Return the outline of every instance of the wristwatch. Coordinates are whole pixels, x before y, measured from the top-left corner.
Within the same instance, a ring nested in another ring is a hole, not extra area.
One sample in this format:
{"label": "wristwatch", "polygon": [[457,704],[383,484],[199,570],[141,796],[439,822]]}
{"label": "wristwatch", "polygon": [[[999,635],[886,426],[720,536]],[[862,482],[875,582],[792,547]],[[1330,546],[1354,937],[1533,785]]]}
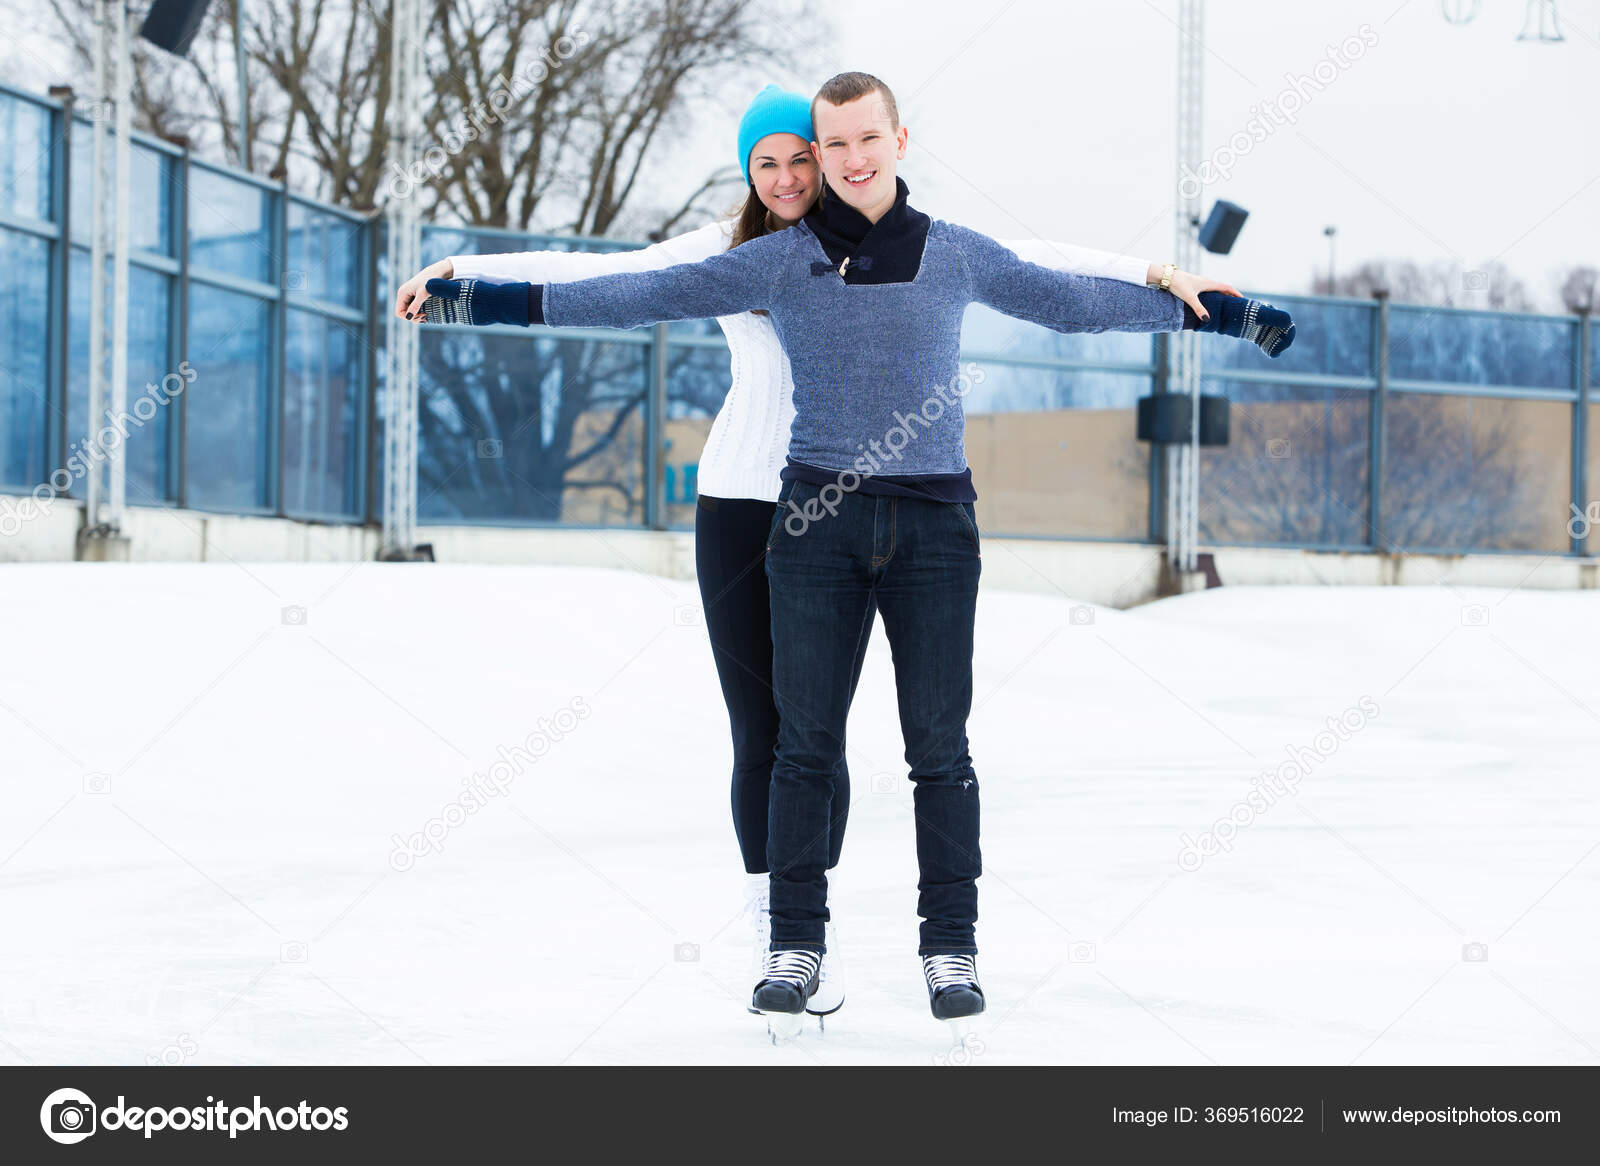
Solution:
{"label": "wristwatch", "polygon": [[1168,262],[1163,266],[1163,274],[1159,284],[1149,284],[1148,286],[1153,288],[1158,286],[1161,290],[1171,292],[1170,283],[1177,269],[1176,264]]}

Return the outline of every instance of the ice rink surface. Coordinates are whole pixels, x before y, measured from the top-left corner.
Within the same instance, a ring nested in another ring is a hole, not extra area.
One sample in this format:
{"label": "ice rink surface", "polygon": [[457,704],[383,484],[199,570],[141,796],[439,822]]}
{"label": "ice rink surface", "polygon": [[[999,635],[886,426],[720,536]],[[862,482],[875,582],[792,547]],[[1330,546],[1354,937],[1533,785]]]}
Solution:
{"label": "ice rink surface", "polygon": [[1600,1053],[1600,595],[1496,588],[1226,587],[1121,612],[1051,595],[982,591],[970,746],[984,796],[979,965],[991,1006],[962,1050],[929,1015],[917,965],[913,827],[887,641],[877,626],[849,727],[853,807],[832,898],[849,998],[827,1029],[775,1050],[750,1014],[742,874],[729,817],[729,731],[693,583],[596,568],[431,564],[211,564],[3,565],[0,598],[8,615],[0,690],[0,1064],[393,1064],[552,1063],[1597,1064]]}

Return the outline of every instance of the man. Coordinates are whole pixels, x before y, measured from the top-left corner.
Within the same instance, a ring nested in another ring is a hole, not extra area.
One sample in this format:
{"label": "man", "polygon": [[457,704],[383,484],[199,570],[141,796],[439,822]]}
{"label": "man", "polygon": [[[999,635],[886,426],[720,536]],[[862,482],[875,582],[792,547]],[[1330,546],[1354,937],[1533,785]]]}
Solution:
{"label": "man", "polygon": [[913,210],[896,169],[909,141],[888,87],[868,74],[846,72],[825,83],[812,104],[816,154],[826,181],[822,202],[800,224],[695,264],[563,284],[487,286],[436,280],[427,284],[431,320],[629,327],[750,310],[769,310],[793,369],[795,413],[783,488],[765,552],[772,601],[773,681],[780,722],[769,803],[771,949],[751,1001],[783,1034],[797,1029],[824,949],[833,775],[842,754],[854,650],[874,597],[891,645],[905,754],[913,783],[919,879],[920,957],[933,1016],[958,1022],[986,1005],[975,967],[976,880],[981,873],[978,784],[964,731],[971,704],[973,632],[980,563],[971,475],[965,461],[959,349],[963,311],[973,301],[1060,331],[1175,331],[1188,326],[1244,337],[1275,357],[1294,340],[1288,314],[1259,303],[1206,291],[1200,318],[1168,292],[1057,272],[1028,263],[988,237]]}

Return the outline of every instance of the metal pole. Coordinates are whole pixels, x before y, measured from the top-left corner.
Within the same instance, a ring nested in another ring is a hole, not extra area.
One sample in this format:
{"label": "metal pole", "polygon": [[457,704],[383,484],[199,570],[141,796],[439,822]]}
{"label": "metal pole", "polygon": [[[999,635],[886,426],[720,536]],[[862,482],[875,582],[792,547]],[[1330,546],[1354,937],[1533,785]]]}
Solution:
{"label": "metal pole", "polygon": [[232,26],[236,63],[236,70],[239,106],[240,133],[237,153],[239,167],[247,172],[251,170],[249,142],[250,136],[248,106],[248,78],[242,38],[241,19],[242,0],[232,0]]}
{"label": "metal pole", "polygon": [[84,425],[82,454],[86,467],[84,527],[90,530],[101,522],[102,497],[101,466],[94,452],[93,434],[97,429],[104,411],[104,335],[103,322],[105,290],[104,262],[105,258],[103,202],[106,187],[104,117],[108,96],[106,80],[107,38],[113,0],[98,0],[95,15],[95,59],[91,109],[90,226],[90,310],[88,348],[88,406]]}
{"label": "metal pole", "polygon": [[[417,495],[417,454],[418,396],[417,376],[418,324],[400,321],[391,310],[385,312],[388,330],[386,378],[388,402],[385,435],[383,558],[410,558],[414,554]],[[389,161],[401,174],[411,174],[420,132],[424,77],[421,45],[424,33],[421,0],[396,0],[391,15],[391,81]],[[386,205],[388,233],[388,273],[391,287],[396,287],[419,266],[420,230],[416,190],[403,197],[392,191]]]}
{"label": "metal pole", "polygon": [[[1200,253],[1196,231],[1200,219],[1203,121],[1203,44],[1204,0],[1180,0],[1177,82],[1177,156],[1178,200],[1175,227],[1175,260],[1181,269],[1199,273]],[[1193,571],[1196,565],[1195,548],[1197,540],[1201,358],[1197,332],[1178,332],[1172,346],[1174,378],[1181,391],[1187,391],[1191,399],[1190,442],[1169,451],[1169,488],[1173,500],[1169,504],[1168,558],[1174,571]],[[1186,167],[1193,180],[1184,182]]]}
{"label": "metal pole", "polygon": [[667,391],[669,324],[659,323],[653,328],[652,361],[645,417],[645,525],[650,529],[666,529],[665,509],[660,488],[664,462],[663,438]]}
{"label": "metal pole", "polygon": [[[1572,489],[1574,508],[1587,519],[1592,517],[1589,507],[1587,473],[1588,418],[1592,372],[1592,354],[1591,309],[1585,308],[1579,311],[1577,319],[1578,333],[1577,337],[1576,392],[1574,404],[1572,454]],[[1584,554],[1592,531],[1585,530],[1585,538],[1569,534],[1571,539],[1569,550],[1576,554]],[[1576,528],[1584,530],[1580,523]]]}
{"label": "metal pole", "polygon": [[1373,340],[1376,385],[1372,399],[1369,420],[1369,538],[1375,550],[1381,552],[1386,549],[1382,523],[1382,493],[1384,482],[1385,427],[1389,373],[1389,292],[1380,288],[1374,293],[1377,303]]}
{"label": "metal pole", "polygon": [[131,89],[131,53],[128,6],[125,0],[116,0],[115,110],[116,114],[115,162],[116,186],[115,210],[111,403],[112,425],[117,434],[108,453],[109,505],[106,521],[111,533],[120,533],[125,503],[127,403],[130,191]]}

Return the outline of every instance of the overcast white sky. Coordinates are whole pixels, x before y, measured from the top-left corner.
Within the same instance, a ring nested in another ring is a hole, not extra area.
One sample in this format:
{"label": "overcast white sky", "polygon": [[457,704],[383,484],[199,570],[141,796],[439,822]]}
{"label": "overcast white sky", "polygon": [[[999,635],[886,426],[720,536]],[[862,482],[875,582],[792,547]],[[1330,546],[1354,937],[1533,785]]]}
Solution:
{"label": "overcast white sky", "polygon": [[[1439,0],[1210,0],[1205,31],[1205,143],[1207,155],[1247,126],[1261,103],[1277,103],[1290,75],[1307,76],[1347,37],[1367,38],[1321,93],[1311,88],[1295,124],[1278,127],[1204,190],[1204,206],[1221,196],[1252,212],[1231,256],[1208,256],[1204,270],[1261,291],[1302,291],[1328,261],[1323,227],[1336,224],[1338,267],[1377,257],[1453,260],[1470,269],[1499,258],[1553,309],[1552,271],[1570,263],[1600,264],[1600,0],[1558,0],[1564,44],[1519,43],[1527,0],[1447,0],[1450,6],[1480,11],[1465,27],[1446,24]],[[1035,234],[1165,260],[1173,247],[1176,0],[819,0],[831,14],[838,47],[816,75],[774,61],[771,79],[804,91],[844,68],[874,72],[896,89],[913,145],[902,170],[922,210],[1000,236]],[[662,175],[689,188],[716,162],[729,162],[740,96],[700,118],[682,144],[688,164]],[[8,40],[3,62],[13,82],[43,89],[52,46]],[[759,0],[770,20],[793,20],[791,2]]]}
{"label": "overcast white sky", "polygon": [[[1537,298],[1549,296],[1549,271],[1576,261],[1600,266],[1600,0],[1560,0],[1561,44],[1519,43],[1525,0],[1482,0],[1477,18],[1461,28],[1445,23],[1439,0],[1211,0],[1205,17],[1205,143],[1207,155],[1248,124],[1255,105],[1277,101],[1289,74],[1309,75],[1330,49],[1368,24],[1373,35],[1324,91],[1311,93],[1295,125],[1283,125],[1241,157],[1227,178],[1205,187],[1204,209],[1220,196],[1252,212],[1230,256],[1207,256],[1205,271],[1263,290],[1300,291],[1328,262],[1323,227],[1336,224],[1338,267],[1378,256],[1457,260],[1470,269],[1497,257],[1520,275]],[[828,0],[839,37],[836,68],[872,71],[894,87],[913,142],[902,172],[923,210],[993,234],[1037,234],[1165,260],[1173,248],[1177,0],[1016,0],[1008,2]]]}

